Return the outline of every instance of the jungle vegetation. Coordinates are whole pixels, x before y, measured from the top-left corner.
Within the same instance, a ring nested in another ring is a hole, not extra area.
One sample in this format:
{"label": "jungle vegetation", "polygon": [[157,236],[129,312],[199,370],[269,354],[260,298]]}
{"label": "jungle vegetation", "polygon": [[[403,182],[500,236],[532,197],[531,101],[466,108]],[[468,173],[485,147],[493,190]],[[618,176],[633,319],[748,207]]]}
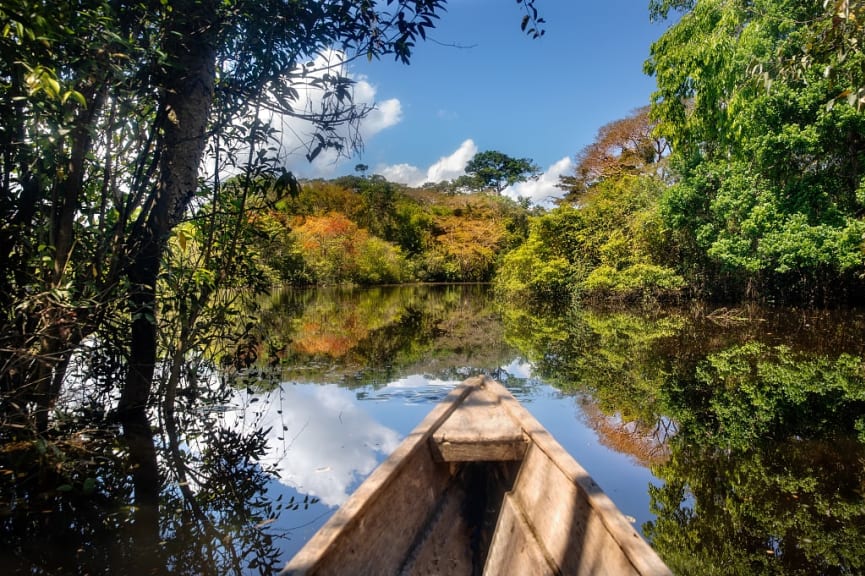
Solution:
{"label": "jungle vegetation", "polygon": [[[274,514],[259,498],[267,473],[254,459],[262,448],[262,434],[213,429],[198,407],[223,403],[234,383],[214,376],[216,360],[237,343],[255,322],[256,299],[274,280],[256,257],[263,236],[260,210],[300,191],[297,180],[281,166],[277,135],[265,112],[308,122],[304,153],[310,161],[327,149],[350,155],[360,144],[351,134],[372,108],[354,102],[345,64],[356,58],[392,58],[406,64],[445,10],[445,0],[396,0],[383,3],[342,0],[90,0],[70,1],[8,0],[0,4],[0,471],[0,529],[4,536],[3,560],[29,557],[23,552],[50,532],[61,541],[78,520],[50,528],[39,519],[44,510],[77,510],[76,519],[95,517],[86,552],[66,550],[47,571],[161,573],[170,565],[194,574],[239,572],[242,566],[272,574],[272,541],[256,527],[243,538],[225,539],[225,523],[252,525]],[[394,259],[391,247],[372,238],[361,247],[369,261],[351,274],[373,275],[369,268]],[[527,37],[540,37],[544,27],[532,0],[520,0],[515,8]],[[204,536],[203,549],[168,549],[160,543],[185,529]],[[313,247],[329,224],[314,218],[296,228],[296,242]],[[303,273],[328,280],[344,271],[309,263]],[[459,254],[454,265],[443,250],[441,270],[457,269],[475,254]],[[174,518],[160,524],[160,503],[169,499]],[[307,89],[322,95],[314,107],[299,96]],[[234,489],[238,478],[247,478],[248,494]],[[207,447],[194,444],[206,431]]]}
{"label": "jungle vegetation", "polygon": [[675,11],[678,18],[652,46],[644,69],[658,81],[650,106],[601,128],[595,141],[577,155],[575,173],[560,180],[566,195],[558,208],[533,221],[527,243],[506,257],[497,282],[503,295],[547,301],[553,294],[563,299],[627,299],[695,297],[731,301],[746,298],[778,303],[832,304],[861,302],[865,293],[865,79],[865,3],[858,1],[761,0],[756,2],[652,0],[651,16],[662,20]]}

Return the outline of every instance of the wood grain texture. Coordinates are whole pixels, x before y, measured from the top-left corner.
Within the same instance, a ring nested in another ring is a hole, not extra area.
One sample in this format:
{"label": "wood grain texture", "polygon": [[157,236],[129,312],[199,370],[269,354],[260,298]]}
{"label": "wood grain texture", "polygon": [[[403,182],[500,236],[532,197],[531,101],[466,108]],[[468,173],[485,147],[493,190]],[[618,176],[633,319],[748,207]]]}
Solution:
{"label": "wood grain texture", "polygon": [[447,419],[432,436],[433,453],[443,461],[500,461],[521,460],[525,452],[528,441],[520,426],[509,413],[501,408],[502,395],[500,390],[490,389],[487,385],[476,389],[465,399],[460,408]]}

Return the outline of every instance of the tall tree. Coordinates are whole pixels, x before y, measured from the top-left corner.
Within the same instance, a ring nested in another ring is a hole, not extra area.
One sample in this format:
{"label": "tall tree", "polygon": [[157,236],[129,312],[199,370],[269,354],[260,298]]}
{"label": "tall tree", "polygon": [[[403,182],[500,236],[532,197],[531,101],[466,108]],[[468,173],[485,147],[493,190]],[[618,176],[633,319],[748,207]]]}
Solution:
{"label": "tall tree", "polygon": [[[343,66],[353,58],[389,56],[408,64],[417,41],[425,38],[444,8],[446,0],[394,0],[386,3],[346,0],[59,0],[7,0],[0,7],[0,441],[13,441],[46,435],[50,424],[49,415],[74,356],[89,342],[80,365],[91,364],[91,372],[76,376],[85,385],[102,378],[119,389],[117,412],[133,459],[135,491],[152,550],[158,540],[154,517],[160,481],[148,413],[159,365],[160,390],[168,407],[163,413],[170,428],[181,367],[210,298],[241,278],[243,230],[253,198],[264,201],[270,192],[258,184],[268,175],[288,191],[298,187],[272,152],[279,142],[275,128],[263,119],[270,114],[288,115],[311,123],[305,153],[311,161],[328,147],[348,154],[358,144],[350,135],[371,108],[352,102],[352,84]],[[165,267],[172,235],[188,218],[201,225],[200,263],[183,294],[173,294],[171,313],[160,316],[160,289],[175,282],[181,268]],[[166,362],[158,362],[160,328],[180,318],[183,322]],[[534,30],[542,23],[530,1],[521,3]],[[305,104],[300,95],[312,91],[320,96]],[[238,174],[228,186],[224,180],[227,174]]]}
{"label": "tall tree", "polygon": [[465,170],[467,177],[462,183],[473,189],[492,189],[499,195],[506,188],[516,183],[537,179],[541,173],[541,169],[528,158],[514,158],[497,151],[485,151],[476,154],[467,164]]}
{"label": "tall tree", "polygon": [[[47,3],[31,0],[8,0],[0,8],[0,231],[0,386],[6,418],[43,430],[75,349],[87,337],[109,328],[117,318],[129,318],[130,339],[99,338],[124,344],[128,367],[118,412],[142,414],[150,394],[156,360],[158,324],[157,284],[169,237],[179,223],[207,204],[214,213],[229,208],[241,217],[250,194],[239,194],[228,207],[217,206],[225,174],[241,172],[247,189],[264,174],[297,188],[271,152],[278,134],[263,118],[276,113],[309,121],[311,128],[305,154],[311,161],[327,147],[348,153],[357,145],[352,128],[372,109],[352,102],[352,85],[343,65],[355,57],[377,58],[387,55],[407,64],[417,41],[425,38],[444,8],[445,0],[399,0],[385,4],[344,0],[172,0],[137,2],[90,0]],[[534,36],[542,23],[531,1],[521,2]],[[300,94],[315,90],[321,96],[305,105]],[[336,51],[336,62],[320,57]],[[226,269],[216,279],[225,282]]]}
{"label": "tall tree", "polygon": [[[251,207],[272,200],[275,193],[297,192],[297,181],[282,169],[277,131],[267,117],[289,116],[309,122],[306,156],[311,161],[327,148],[347,154],[356,148],[357,124],[372,108],[354,102],[345,64],[355,58],[391,57],[408,64],[417,41],[424,39],[445,7],[445,0],[390,0],[386,3],[347,0],[81,0],[8,0],[0,4],[0,442],[36,446],[59,433],[49,416],[64,383],[75,382],[120,424],[132,466],[136,534],[143,535],[140,558],[132,563],[140,573],[159,572],[159,494],[164,477],[156,453],[164,447],[180,492],[207,532],[220,538],[191,494],[175,408],[182,382],[191,381],[188,359],[207,352],[203,336],[231,324],[225,288],[249,282],[254,274],[246,263]],[[149,408],[159,408],[167,440],[155,444]],[[541,23],[530,0],[521,3],[534,32]],[[174,262],[173,242],[184,255],[182,267]],[[30,495],[15,494],[7,502],[30,501]],[[9,489],[30,490],[25,481]],[[69,378],[70,365],[83,370]]]}
{"label": "tall tree", "polygon": [[865,260],[861,246],[865,225],[865,120],[857,88],[865,83],[865,55],[855,47],[861,34],[855,14],[861,14],[861,3],[808,0],[762,0],[746,3],[712,0],[696,2],[653,2],[659,17],[671,8],[683,11],[681,17],[653,46],[645,69],[656,77],[658,89],[653,98],[653,117],[659,122],[658,131],[672,143],[680,181],[670,189],[662,203],[666,221],[675,230],[686,257],[682,267],[692,281],[722,297],[749,295],[788,299],[822,300],[854,297],[861,292]]}
{"label": "tall tree", "polygon": [[599,129],[594,142],[584,148],[577,154],[574,175],[560,177],[559,187],[567,191],[566,200],[575,200],[601,181],[630,174],[634,175],[649,172],[652,167],[657,168],[660,162],[669,152],[669,147],[665,139],[654,135],[655,124],[649,117],[649,107],[642,107],[626,117],[609,123]]}

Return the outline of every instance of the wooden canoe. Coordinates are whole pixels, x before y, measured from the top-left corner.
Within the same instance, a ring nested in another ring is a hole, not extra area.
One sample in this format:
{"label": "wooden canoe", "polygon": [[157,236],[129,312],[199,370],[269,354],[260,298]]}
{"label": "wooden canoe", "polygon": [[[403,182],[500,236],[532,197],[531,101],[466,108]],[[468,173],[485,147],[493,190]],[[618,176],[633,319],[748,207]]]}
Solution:
{"label": "wooden canoe", "polygon": [[667,567],[588,474],[501,384],[483,376],[469,379],[453,390],[370,476],[286,566],[283,574],[298,575],[480,574],[501,575],[671,575]]}

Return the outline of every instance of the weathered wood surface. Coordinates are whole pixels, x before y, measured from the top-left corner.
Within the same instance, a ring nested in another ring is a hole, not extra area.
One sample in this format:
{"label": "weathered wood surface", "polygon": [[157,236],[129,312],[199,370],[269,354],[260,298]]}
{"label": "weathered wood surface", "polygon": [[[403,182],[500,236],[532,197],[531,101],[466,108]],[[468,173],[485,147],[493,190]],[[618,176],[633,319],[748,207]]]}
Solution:
{"label": "weathered wood surface", "polygon": [[[565,574],[668,576],[672,573],[579,464],[552,437],[501,385],[485,377],[468,379],[440,403],[287,565],[286,574],[473,574],[478,568],[478,559],[485,560],[484,573],[497,576]],[[471,543],[477,528],[467,517],[467,510],[481,497],[484,516],[495,519],[495,533],[483,540],[490,543],[480,556]],[[506,487],[498,480],[494,491],[477,484],[477,473],[510,470]],[[470,466],[476,486],[466,486],[466,466]],[[474,461],[486,462],[480,469]]]}
{"label": "weathered wood surface", "polygon": [[463,513],[463,509],[467,495],[462,486],[455,484],[443,497],[438,508],[431,517],[412,547],[409,556],[399,570],[399,574],[408,576],[463,575],[472,575],[473,560],[471,548],[465,545],[469,538],[471,529]]}
{"label": "weathered wood surface", "polygon": [[547,557],[545,547],[539,542],[530,525],[515,503],[512,494],[506,494],[502,505],[498,521],[484,568],[484,574],[495,575],[555,576],[561,573],[553,560]]}
{"label": "weathered wood surface", "polygon": [[542,543],[562,574],[574,575],[591,574],[672,576],[672,573],[585,470],[516,399],[509,395],[502,400],[502,404],[518,422],[531,441],[531,446],[522,465],[512,492],[515,501],[530,523],[538,541]]}
{"label": "weathered wood surface", "polygon": [[430,436],[473,390],[472,386],[460,386],[445,398],[367,479],[332,517],[310,540],[286,566],[283,573],[292,576],[305,574],[328,575],[353,574],[359,576],[366,574],[397,574],[409,552],[409,548],[446,487],[451,474],[448,467],[435,463],[429,449],[428,443]]}
{"label": "weathered wood surface", "polygon": [[502,392],[489,386],[476,388],[463,402],[459,410],[455,411],[439,428],[432,436],[433,451],[437,458],[447,462],[462,461],[501,461],[522,460],[528,441],[517,421],[506,411],[501,408]]}

